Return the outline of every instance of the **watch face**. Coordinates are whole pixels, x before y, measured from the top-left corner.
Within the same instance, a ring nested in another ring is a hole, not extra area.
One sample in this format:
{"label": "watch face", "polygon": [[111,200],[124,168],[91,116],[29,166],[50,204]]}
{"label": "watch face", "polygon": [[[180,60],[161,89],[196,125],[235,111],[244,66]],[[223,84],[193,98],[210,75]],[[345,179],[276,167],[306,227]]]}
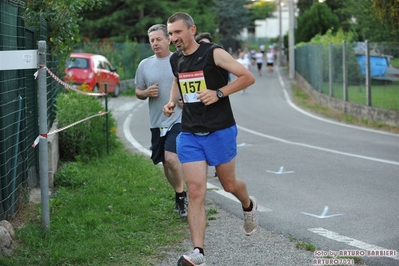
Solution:
{"label": "watch face", "polygon": [[222,92],[219,90],[217,90],[217,96],[220,98],[224,97],[223,96],[223,92]]}

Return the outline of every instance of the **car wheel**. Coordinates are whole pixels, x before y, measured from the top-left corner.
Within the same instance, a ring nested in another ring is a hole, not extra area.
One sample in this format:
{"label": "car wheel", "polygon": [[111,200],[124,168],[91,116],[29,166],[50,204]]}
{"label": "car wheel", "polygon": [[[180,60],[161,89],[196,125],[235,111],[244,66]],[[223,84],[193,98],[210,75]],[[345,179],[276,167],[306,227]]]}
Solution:
{"label": "car wheel", "polygon": [[117,84],[114,91],[113,97],[115,97],[115,98],[119,96],[120,92],[120,84]]}

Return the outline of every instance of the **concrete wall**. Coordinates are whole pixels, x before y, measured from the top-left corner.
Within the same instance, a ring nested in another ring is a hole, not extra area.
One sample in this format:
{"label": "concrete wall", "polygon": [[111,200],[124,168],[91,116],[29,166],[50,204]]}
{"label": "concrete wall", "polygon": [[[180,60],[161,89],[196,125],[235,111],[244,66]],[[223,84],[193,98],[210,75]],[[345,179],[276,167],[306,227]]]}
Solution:
{"label": "concrete wall", "polygon": [[296,78],[297,84],[315,99],[318,103],[322,105],[330,108],[353,116],[358,118],[370,121],[380,122],[392,126],[399,126],[399,111],[382,109],[381,108],[371,107],[338,99],[321,93],[314,89],[301,75],[296,72]]}

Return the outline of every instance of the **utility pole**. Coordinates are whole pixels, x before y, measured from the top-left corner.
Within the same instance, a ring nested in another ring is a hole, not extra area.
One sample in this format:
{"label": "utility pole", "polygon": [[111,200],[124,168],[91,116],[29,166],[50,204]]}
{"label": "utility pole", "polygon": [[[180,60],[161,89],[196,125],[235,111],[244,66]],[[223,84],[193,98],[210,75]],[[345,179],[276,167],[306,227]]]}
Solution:
{"label": "utility pole", "polygon": [[278,0],[279,16],[279,36],[278,59],[278,65],[281,66],[282,64],[282,59],[281,61],[282,53],[282,19],[282,0]]}
{"label": "utility pole", "polygon": [[294,35],[295,19],[294,0],[289,0],[289,78],[294,80],[295,76],[295,64],[294,43]]}

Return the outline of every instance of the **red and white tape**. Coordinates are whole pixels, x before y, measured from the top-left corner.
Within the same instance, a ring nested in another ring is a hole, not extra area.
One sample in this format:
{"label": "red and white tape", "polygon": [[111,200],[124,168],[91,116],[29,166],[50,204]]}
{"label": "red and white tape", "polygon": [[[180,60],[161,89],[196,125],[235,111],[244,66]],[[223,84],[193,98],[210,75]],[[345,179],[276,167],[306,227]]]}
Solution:
{"label": "red and white tape", "polygon": [[33,148],[35,148],[38,144],[40,141],[40,139],[47,139],[48,136],[59,132],[71,127],[80,123],[86,121],[95,117],[104,115],[108,113],[109,112],[101,111],[99,113],[83,119],[66,126],[62,128],[58,129],[57,129],[46,134],[41,134],[37,137],[32,145]]}
{"label": "red and white tape", "polygon": [[[45,66],[41,66],[38,68],[45,68],[49,75],[54,78],[57,82],[64,86],[65,88],[70,89],[78,93],[90,96],[103,96],[107,95],[103,92],[99,93],[93,93],[85,92],[75,88],[69,84],[63,81],[52,72]],[[37,71],[33,74],[36,80],[39,74],[39,71]]]}

